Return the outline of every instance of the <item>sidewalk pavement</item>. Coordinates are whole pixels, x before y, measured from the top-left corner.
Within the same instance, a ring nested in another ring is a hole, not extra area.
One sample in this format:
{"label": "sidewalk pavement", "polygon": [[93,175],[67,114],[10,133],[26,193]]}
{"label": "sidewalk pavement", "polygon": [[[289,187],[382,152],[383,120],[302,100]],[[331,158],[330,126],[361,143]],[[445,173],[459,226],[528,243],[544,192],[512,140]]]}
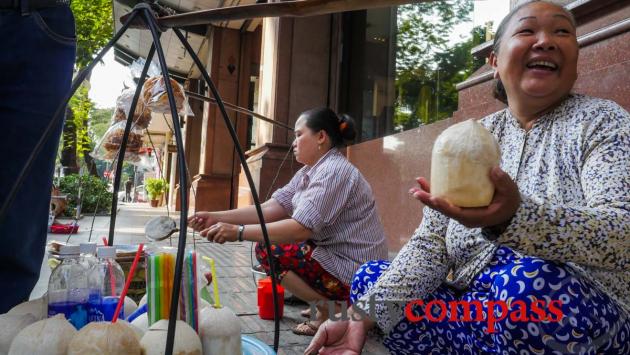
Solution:
{"label": "sidewalk pavement", "polygon": [[[229,243],[218,245],[196,238],[194,245],[198,253],[215,259],[221,303],[231,309],[241,319],[242,334],[253,336],[270,345],[273,344],[274,322],[260,319],[258,315],[256,286],[251,272],[252,243]],[[166,210],[166,208],[152,208],[146,203],[120,203],[116,223],[115,244],[127,244],[150,243],[144,236],[144,224],[153,217],[170,215],[178,221],[180,212]],[[285,302],[284,315],[280,323],[279,355],[301,355],[313,337],[294,335],[290,329],[305,320],[299,313],[303,309],[308,308],[306,304],[289,304]],[[93,217],[86,215],[79,222],[79,233],[72,235],[48,234],[48,242],[54,240],[75,243],[87,242],[90,237],[90,231]],[[100,244],[103,237],[108,235],[110,216],[96,216],[94,220],[94,225],[90,241]],[[50,272],[45,256],[41,271],[40,279],[31,294],[31,298],[39,297],[45,293]],[[380,355],[389,353],[381,343],[377,335],[373,335],[368,338],[363,353],[367,355]],[[172,239],[160,242],[161,245],[177,244],[177,232]],[[192,233],[188,233],[187,244],[193,248]],[[61,219],[61,223],[70,222]]]}

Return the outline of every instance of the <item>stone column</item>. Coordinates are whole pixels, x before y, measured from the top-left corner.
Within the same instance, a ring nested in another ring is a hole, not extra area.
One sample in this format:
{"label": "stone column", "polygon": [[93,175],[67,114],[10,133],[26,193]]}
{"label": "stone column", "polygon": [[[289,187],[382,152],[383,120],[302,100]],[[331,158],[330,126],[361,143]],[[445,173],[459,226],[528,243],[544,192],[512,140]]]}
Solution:
{"label": "stone column", "polygon": [[[220,111],[216,105],[206,102],[203,109],[202,124],[200,138],[199,170],[197,175],[193,177],[193,185],[196,195],[190,207],[195,210],[208,210],[212,211],[229,209],[235,206],[237,195],[233,190],[234,180],[238,178],[238,174],[234,174],[235,164],[233,143]],[[239,103],[239,77],[242,73],[241,62],[241,49],[242,36],[240,31],[222,28],[214,28],[211,38],[207,69],[223,100],[230,103]],[[241,142],[246,141],[246,124],[239,123],[237,127]],[[238,116],[232,111],[228,111],[229,120],[234,125]]]}
{"label": "stone column", "polygon": [[[335,105],[329,95],[331,76],[331,62],[336,56],[331,56],[331,46],[335,49],[337,44],[332,42],[331,25],[333,17],[329,15],[324,15],[298,19],[284,18],[264,18],[262,33],[262,48],[259,105],[258,112],[270,118],[293,127],[300,113],[306,110],[318,107]],[[255,121],[255,131],[257,147],[249,153],[252,173],[256,182],[260,199],[264,200],[270,187],[274,190],[286,184],[300,166],[297,162],[287,162],[278,173],[280,165],[294,138],[293,132],[279,126],[274,126],[268,123]],[[272,187],[273,178],[278,177]],[[294,160],[292,154],[289,159]]]}

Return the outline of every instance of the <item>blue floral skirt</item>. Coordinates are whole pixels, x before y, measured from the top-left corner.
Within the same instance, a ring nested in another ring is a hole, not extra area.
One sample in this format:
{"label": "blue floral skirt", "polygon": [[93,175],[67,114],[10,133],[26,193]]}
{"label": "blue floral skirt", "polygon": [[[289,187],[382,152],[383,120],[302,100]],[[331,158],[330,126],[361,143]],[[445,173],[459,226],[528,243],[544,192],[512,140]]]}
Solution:
{"label": "blue floral skirt", "polygon": [[[620,306],[586,280],[575,274],[571,268],[559,263],[550,262],[534,257],[518,257],[509,248],[500,247],[489,264],[473,281],[467,290],[461,291],[443,285],[422,300],[407,303],[403,318],[387,333],[384,344],[392,354],[578,354],[630,354],[630,317]],[[389,261],[371,261],[361,266],[355,275],[351,290],[351,302],[358,300],[390,265]],[[491,306],[494,314],[490,323],[487,311]]]}

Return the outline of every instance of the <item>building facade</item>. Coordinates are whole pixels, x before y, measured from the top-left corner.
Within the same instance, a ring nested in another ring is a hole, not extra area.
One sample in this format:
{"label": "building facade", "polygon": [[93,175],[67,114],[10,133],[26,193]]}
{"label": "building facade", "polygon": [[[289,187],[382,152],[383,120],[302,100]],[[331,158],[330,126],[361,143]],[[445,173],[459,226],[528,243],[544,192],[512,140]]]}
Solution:
{"label": "building facade", "polygon": [[[301,111],[325,105],[338,112],[348,113],[357,121],[358,141],[344,151],[348,158],[365,176],[372,187],[391,253],[398,251],[410,237],[422,218],[422,206],[406,193],[418,176],[429,176],[431,150],[436,136],[448,126],[469,118],[478,119],[505,107],[490,95],[493,84],[491,68],[485,63],[456,86],[457,105],[445,114],[446,99],[441,96],[440,69],[435,70],[437,80],[418,88],[417,102],[412,111],[419,120],[417,124],[403,127],[401,117],[408,113],[401,103],[401,87],[397,81],[397,33],[401,14],[395,7],[299,18],[266,18],[258,23],[252,22],[233,28],[219,25],[209,27],[200,50],[209,72],[225,100],[292,127]],[[564,4],[577,16],[580,48],[579,77],[575,87],[576,92],[612,99],[630,111],[630,0],[565,0]],[[210,103],[190,100],[195,116],[184,120],[187,162],[193,183],[190,189],[190,210],[220,210],[251,204],[250,192],[229,136],[216,106]],[[293,136],[291,130],[261,121],[241,113],[230,112],[230,119],[237,129],[242,146],[247,150],[248,161],[260,199],[265,200],[276,189],[286,183],[300,166],[288,152]],[[195,71],[188,71],[188,90],[207,95],[207,91]],[[491,43],[487,42],[474,47],[471,52],[478,61],[489,56]],[[171,205],[178,206],[178,181],[173,168],[171,175]],[[173,167],[176,162],[172,151],[166,164]],[[511,0],[511,7],[519,2]]]}

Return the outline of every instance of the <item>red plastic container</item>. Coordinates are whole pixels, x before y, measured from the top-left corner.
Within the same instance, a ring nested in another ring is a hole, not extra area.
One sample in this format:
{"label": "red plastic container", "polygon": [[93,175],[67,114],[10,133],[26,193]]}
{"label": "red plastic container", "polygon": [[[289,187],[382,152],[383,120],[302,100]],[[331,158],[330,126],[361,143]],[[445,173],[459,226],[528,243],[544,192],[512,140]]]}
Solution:
{"label": "red plastic container", "polygon": [[[266,279],[259,280],[258,285],[257,292],[258,300],[259,316],[261,319],[270,320],[274,320],[274,310],[271,277],[264,278]],[[279,317],[282,318],[283,316],[284,300],[284,288],[278,284],[277,287],[277,291],[279,302]]]}

